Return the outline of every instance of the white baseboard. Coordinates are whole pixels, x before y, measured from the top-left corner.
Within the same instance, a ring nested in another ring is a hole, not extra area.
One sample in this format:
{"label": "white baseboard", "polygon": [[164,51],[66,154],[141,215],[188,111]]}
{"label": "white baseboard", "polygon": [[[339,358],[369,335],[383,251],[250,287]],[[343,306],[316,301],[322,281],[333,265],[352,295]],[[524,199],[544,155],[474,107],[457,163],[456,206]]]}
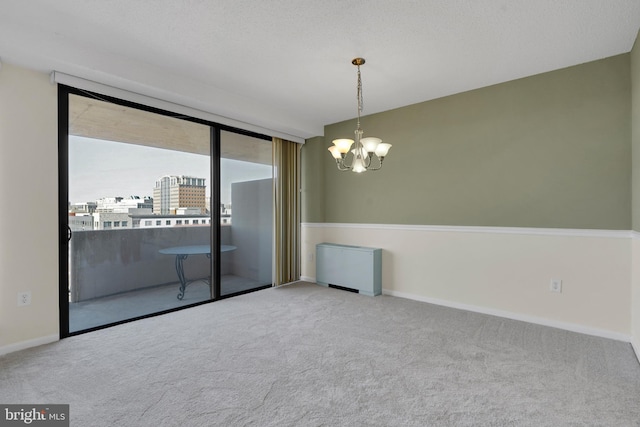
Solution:
{"label": "white baseboard", "polygon": [[301,281],[304,281],[304,279],[301,279],[290,282],[284,283],[273,287],[284,287],[298,283]]}
{"label": "white baseboard", "polygon": [[631,344],[639,363],[640,363],[640,342],[632,338],[631,340]]}
{"label": "white baseboard", "polygon": [[[474,312],[536,324],[552,327],[579,333],[606,338],[629,343],[632,338],[628,335],[619,333],[585,326],[577,324],[558,321],[522,314],[466,304],[422,296],[401,292],[391,290],[383,289],[383,294],[398,297],[419,301],[442,306]],[[640,347],[635,346],[637,356],[639,353]]]}
{"label": "white baseboard", "polygon": [[60,339],[58,333],[53,335],[45,336],[4,346],[0,348],[0,356],[3,355],[14,352],[41,345],[47,344],[58,341]]}
{"label": "white baseboard", "polygon": [[[631,343],[640,363],[640,343],[636,342],[628,335],[572,323],[558,321],[506,311],[465,304],[407,293],[390,290],[382,288],[382,293],[386,295],[409,299],[432,304],[474,312],[531,323],[584,334],[611,339],[624,342]],[[307,282],[316,283],[315,277],[301,276],[300,280]]]}

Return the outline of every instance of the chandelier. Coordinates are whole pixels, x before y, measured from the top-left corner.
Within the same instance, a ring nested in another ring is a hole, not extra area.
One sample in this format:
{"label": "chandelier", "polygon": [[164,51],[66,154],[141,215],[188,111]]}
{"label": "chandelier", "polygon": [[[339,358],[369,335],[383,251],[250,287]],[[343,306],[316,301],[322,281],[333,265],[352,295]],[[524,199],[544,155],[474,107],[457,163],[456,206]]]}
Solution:
{"label": "chandelier", "polygon": [[392,145],[387,143],[383,143],[381,139],[376,137],[363,137],[363,131],[360,126],[360,117],[363,106],[362,85],[360,67],[365,63],[365,59],[361,58],[356,58],[352,60],[352,64],[357,66],[357,127],[355,131],[355,141],[352,139],[336,139],[332,141],[334,145],[328,148],[335,160],[339,170],[344,171],[350,170],[354,172],[359,173],[369,170],[377,170],[381,169],[383,161]]}

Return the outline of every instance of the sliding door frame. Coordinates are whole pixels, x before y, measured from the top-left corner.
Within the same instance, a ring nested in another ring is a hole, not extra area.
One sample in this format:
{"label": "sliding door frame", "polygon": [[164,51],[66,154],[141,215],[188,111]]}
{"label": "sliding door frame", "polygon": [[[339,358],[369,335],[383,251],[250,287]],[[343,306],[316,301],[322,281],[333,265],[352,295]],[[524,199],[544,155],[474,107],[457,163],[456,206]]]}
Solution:
{"label": "sliding door frame", "polygon": [[69,140],[68,136],[69,126],[69,93],[68,88],[58,84],[58,188],[59,200],[58,204],[59,230],[59,320],[60,339],[69,336],[69,251],[70,230],[68,222],[68,212],[69,186],[68,171],[69,161],[68,157],[69,153]]}
{"label": "sliding door frame", "polygon": [[211,222],[216,224],[215,230],[212,224],[210,228],[211,234],[210,238],[212,246],[211,260],[212,260],[211,300],[214,301],[220,299],[221,291],[221,254],[220,250],[221,246],[221,235],[220,188],[221,177],[220,172],[220,138],[221,132],[219,127],[212,126],[210,139],[211,143],[211,166],[210,170],[212,186],[210,206]]}
{"label": "sliding door frame", "polygon": [[[221,131],[226,131],[268,141],[273,139],[269,136],[177,113],[90,91],[79,89],[58,83],[58,184],[59,192],[58,207],[59,229],[59,305],[60,339],[113,326],[213,302],[249,292],[270,287],[266,286],[221,297],[220,232],[221,234],[220,191],[221,178],[220,173],[221,147],[220,141]],[[74,332],[69,332],[69,236],[70,230],[68,221],[69,183],[68,171],[69,163],[69,95],[78,95],[169,117],[188,121],[210,127],[210,170],[211,194],[210,211],[211,217],[210,238],[213,249],[211,253],[211,299],[179,307],[169,309]]]}

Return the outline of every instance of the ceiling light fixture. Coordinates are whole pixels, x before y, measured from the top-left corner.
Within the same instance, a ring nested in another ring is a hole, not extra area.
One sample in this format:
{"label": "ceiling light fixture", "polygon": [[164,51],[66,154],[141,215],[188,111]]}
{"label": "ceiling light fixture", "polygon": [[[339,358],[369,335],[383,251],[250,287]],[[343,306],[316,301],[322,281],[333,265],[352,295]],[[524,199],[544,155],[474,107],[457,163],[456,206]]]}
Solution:
{"label": "ceiling light fixture", "polygon": [[[381,169],[383,161],[392,145],[387,143],[382,143],[382,139],[375,137],[363,137],[363,131],[360,126],[360,115],[362,111],[363,102],[360,66],[365,63],[365,59],[361,58],[356,58],[352,60],[352,64],[357,66],[357,103],[358,107],[357,116],[357,128],[355,131],[355,141],[353,139],[336,139],[332,141],[334,145],[328,148],[335,160],[339,170],[344,171],[350,170],[354,172],[359,173],[369,170],[377,170]],[[347,157],[350,151],[352,155],[347,162]],[[374,155],[378,161],[373,161]],[[350,148],[356,142],[353,149]]]}

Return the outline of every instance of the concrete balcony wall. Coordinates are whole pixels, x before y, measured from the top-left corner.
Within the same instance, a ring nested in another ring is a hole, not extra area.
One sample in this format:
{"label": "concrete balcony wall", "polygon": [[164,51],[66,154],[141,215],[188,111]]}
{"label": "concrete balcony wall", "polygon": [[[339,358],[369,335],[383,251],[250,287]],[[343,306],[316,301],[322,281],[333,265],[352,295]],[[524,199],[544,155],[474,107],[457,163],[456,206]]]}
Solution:
{"label": "concrete balcony wall", "polygon": [[273,199],[272,192],[273,182],[271,178],[259,180],[232,183],[233,231],[232,238],[237,249],[235,253],[235,257],[230,259],[232,263],[232,270],[234,275],[254,280],[262,284],[272,284],[273,213],[272,209]]}
{"label": "concrete balcony wall", "polygon": [[[210,227],[209,226],[108,230],[74,232],[71,242],[70,261],[70,281],[71,301],[76,302],[161,285],[178,282],[175,266],[175,256],[158,253],[160,249],[176,246],[197,245],[207,245],[210,241]],[[210,259],[205,255],[191,255],[184,262],[185,273],[188,280],[210,278]],[[222,274],[229,274],[234,256],[234,251],[222,254],[221,268]],[[221,226],[221,244],[232,245],[231,237],[231,226]]]}

